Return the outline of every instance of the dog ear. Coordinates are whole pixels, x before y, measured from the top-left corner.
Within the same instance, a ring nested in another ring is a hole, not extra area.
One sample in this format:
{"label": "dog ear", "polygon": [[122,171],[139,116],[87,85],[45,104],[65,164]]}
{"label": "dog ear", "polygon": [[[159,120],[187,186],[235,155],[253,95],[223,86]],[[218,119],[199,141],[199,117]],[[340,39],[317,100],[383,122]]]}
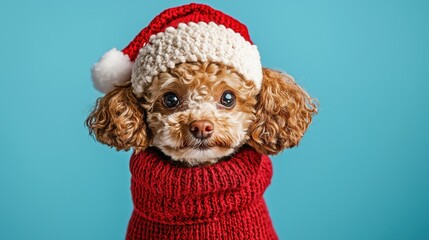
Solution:
{"label": "dog ear", "polygon": [[100,142],[115,148],[118,150],[128,150],[133,147],[136,151],[144,150],[149,145],[149,141],[145,119],[145,110],[139,105],[138,100],[132,92],[131,84],[124,86],[120,86],[98,99],[93,110],[85,122],[89,130],[90,134],[96,138]]}
{"label": "dog ear", "polygon": [[261,90],[257,97],[256,112],[256,119],[249,128],[249,133],[250,139],[248,144],[261,153],[273,155],[277,154],[286,148],[294,147],[298,144],[308,126],[312,120],[312,116],[317,113],[316,100],[310,97],[301,87],[297,85],[292,77],[279,71],[263,68],[263,80]]}

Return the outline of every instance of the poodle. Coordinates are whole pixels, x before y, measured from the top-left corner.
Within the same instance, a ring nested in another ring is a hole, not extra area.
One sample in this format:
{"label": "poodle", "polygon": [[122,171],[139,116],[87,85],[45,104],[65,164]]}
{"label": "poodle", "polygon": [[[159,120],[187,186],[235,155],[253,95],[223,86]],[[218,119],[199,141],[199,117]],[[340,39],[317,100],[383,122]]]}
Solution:
{"label": "poodle", "polygon": [[92,68],[92,77],[95,87],[106,94],[98,99],[86,122],[90,132],[99,142],[120,150],[134,150],[130,160],[131,186],[134,209],[128,225],[126,239],[277,239],[263,196],[272,178],[272,165],[268,155],[275,155],[286,149],[298,145],[317,111],[317,102],[286,73],[262,67],[258,50],[251,40],[246,26],[228,15],[203,4],[190,4],[165,10],[140,32],[130,44],[121,51],[113,49],[106,53]]}

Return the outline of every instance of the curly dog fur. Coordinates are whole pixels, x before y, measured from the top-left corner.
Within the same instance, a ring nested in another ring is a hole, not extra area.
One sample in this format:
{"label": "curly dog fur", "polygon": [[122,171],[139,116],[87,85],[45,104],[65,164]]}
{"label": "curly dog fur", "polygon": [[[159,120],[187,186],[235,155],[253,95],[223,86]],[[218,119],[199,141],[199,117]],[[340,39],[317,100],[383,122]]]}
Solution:
{"label": "curly dog fur", "polygon": [[[145,87],[143,96],[139,99],[134,95],[130,83],[119,87],[97,100],[95,107],[85,122],[91,134],[100,142],[120,150],[130,150],[141,151],[152,145],[160,149],[174,160],[180,161],[192,166],[216,162],[223,158],[232,154],[244,144],[248,144],[260,153],[273,155],[298,144],[317,111],[317,101],[309,96],[290,76],[282,72],[264,68],[262,86],[261,90],[257,93],[253,82],[246,80],[231,67],[219,63],[209,62],[181,63],[174,68],[159,74]],[[213,134],[207,139],[196,138],[189,132],[189,124],[199,120],[205,120],[213,123]],[[163,103],[163,99],[167,93],[173,93],[177,96],[179,104],[173,108],[167,108]],[[225,107],[219,101],[226,91],[235,97],[234,107]]]}

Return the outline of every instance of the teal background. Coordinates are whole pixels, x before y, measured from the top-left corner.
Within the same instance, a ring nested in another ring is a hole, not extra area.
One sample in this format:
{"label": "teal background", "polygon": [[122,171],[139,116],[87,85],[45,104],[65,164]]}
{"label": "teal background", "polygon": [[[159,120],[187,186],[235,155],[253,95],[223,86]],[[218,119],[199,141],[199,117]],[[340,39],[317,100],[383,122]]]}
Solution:
{"label": "teal background", "polygon": [[[281,239],[296,240],[429,239],[429,126],[429,46],[429,5],[427,1],[388,1],[380,0],[342,1],[338,0],[302,1],[237,1],[201,1],[232,15],[246,24],[254,41],[258,45],[264,66],[285,70],[295,77],[296,81],[321,103],[319,113],[299,146],[273,158],[275,174],[272,183],[265,195],[275,227]],[[131,152],[117,152],[94,141],[88,134],[83,123],[97,97],[102,96],[91,87],[89,68],[106,51],[114,47],[123,48],[157,14],[165,8],[183,4],[189,1],[82,1],[39,1],[3,1],[0,8],[1,49],[0,66],[0,239],[123,239],[132,208],[131,204],[128,161]]]}

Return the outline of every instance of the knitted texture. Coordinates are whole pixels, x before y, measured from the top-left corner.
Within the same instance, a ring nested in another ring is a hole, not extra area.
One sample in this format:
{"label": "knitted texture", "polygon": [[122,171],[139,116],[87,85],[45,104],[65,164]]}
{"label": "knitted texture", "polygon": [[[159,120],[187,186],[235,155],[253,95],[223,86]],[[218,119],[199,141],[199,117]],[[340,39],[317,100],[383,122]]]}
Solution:
{"label": "knitted texture", "polygon": [[210,6],[202,4],[190,3],[192,4],[167,9],[154,18],[146,28],[142,29],[138,35],[130,42],[128,46],[123,49],[124,54],[128,55],[131,61],[134,61],[143,45],[148,42],[151,36],[165,31],[169,27],[177,28],[180,23],[187,23],[192,22],[196,23],[201,22],[212,22],[224,25],[227,28],[229,28],[240,34],[246,41],[252,43],[246,26],[230,16],[212,8]]}
{"label": "knitted texture", "polygon": [[277,239],[265,202],[262,196],[272,177],[272,167],[270,159],[266,156],[258,153],[249,147],[245,147],[230,159],[213,165],[191,168],[179,166],[165,160],[166,158],[163,154],[154,148],[150,148],[131,157],[130,167],[132,175],[131,186],[134,208],[128,227],[126,239],[181,239],[185,240],[199,239],[242,239],[263,240]]}
{"label": "knitted texture", "polygon": [[162,72],[166,72],[168,68],[174,68],[176,64],[185,62],[208,61],[216,62],[231,66],[246,79],[254,82],[258,92],[261,88],[262,80],[262,67],[258,50],[251,40],[246,26],[230,16],[203,4],[191,4],[167,9],[154,18],[147,27],[143,28],[137,36],[119,54],[114,48],[92,67],[92,78],[97,89],[105,93],[111,91],[116,85],[120,85],[131,79],[133,90],[138,97],[142,96],[144,86],[152,81],[152,78]]}
{"label": "knitted texture", "polygon": [[218,25],[213,22],[199,22],[197,23],[191,22],[187,24],[181,22],[177,28],[169,27],[163,32],[150,36],[149,43],[143,47],[134,63],[131,80],[135,94],[140,95],[144,91],[143,86],[151,82],[153,77],[157,75],[161,72],[166,72],[168,68],[174,68],[176,63],[193,62],[199,61],[204,62],[208,61],[215,62],[219,62],[231,66],[246,79],[254,81],[257,90],[261,89],[262,68],[258,51],[256,46],[252,45],[239,34],[230,29],[228,29],[223,25]]}

